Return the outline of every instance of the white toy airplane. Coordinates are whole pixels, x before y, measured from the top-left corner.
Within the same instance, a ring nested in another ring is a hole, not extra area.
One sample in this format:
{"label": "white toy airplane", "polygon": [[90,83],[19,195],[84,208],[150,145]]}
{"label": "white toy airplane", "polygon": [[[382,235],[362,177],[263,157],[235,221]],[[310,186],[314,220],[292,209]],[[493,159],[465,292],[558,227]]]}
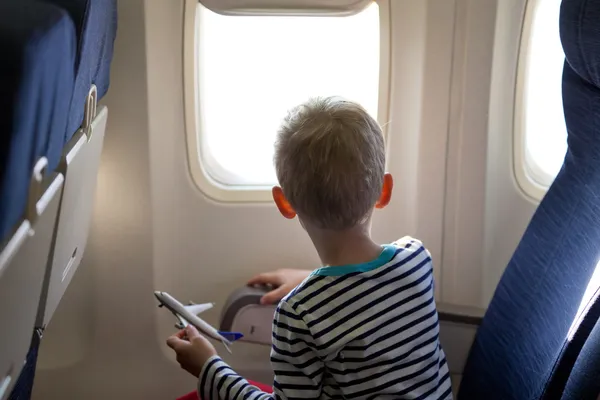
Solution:
{"label": "white toy airplane", "polygon": [[229,353],[231,353],[229,346],[235,341],[244,336],[240,333],[234,332],[227,332],[219,331],[201,319],[197,315],[213,307],[214,303],[196,304],[192,304],[185,306],[166,292],[156,291],[153,293],[160,303],[159,307],[165,307],[174,314],[178,321],[175,327],[179,329],[184,329],[189,324],[191,324],[204,334],[222,343]]}

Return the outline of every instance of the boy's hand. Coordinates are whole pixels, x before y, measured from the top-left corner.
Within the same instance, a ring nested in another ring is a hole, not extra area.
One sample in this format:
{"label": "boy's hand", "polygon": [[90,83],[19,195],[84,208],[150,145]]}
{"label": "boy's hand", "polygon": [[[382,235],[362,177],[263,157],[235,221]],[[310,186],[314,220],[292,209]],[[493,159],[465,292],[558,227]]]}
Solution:
{"label": "boy's hand", "polygon": [[167,345],[174,350],[177,355],[176,359],[180,366],[194,376],[198,377],[204,365],[208,359],[218,354],[213,345],[205,337],[201,335],[195,327],[188,325],[185,329],[173,335],[167,339]]}
{"label": "boy's hand", "polygon": [[260,274],[248,281],[248,285],[271,285],[275,288],[270,291],[261,298],[261,304],[275,304],[289,293],[305,279],[310,275],[311,271],[308,270],[284,269],[280,269],[273,272]]}

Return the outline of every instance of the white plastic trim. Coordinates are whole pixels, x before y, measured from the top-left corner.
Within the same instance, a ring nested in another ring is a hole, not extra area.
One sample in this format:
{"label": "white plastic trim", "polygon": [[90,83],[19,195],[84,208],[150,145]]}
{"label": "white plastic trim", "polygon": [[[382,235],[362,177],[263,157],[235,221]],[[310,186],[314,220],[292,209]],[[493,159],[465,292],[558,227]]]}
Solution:
{"label": "white plastic trim", "polygon": [[517,65],[517,79],[515,91],[514,119],[513,124],[513,167],[516,181],[518,186],[526,196],[538,202],[543,198],[554,177],[542,170],[538,165],[528,154],[526,146],[526,120],[528,92],[526,83],[529,76],[528,65],[531,40],[531,31],[536,8],[540,0],[526,0],[526,7],[521,32]]}
{"label": "white plastic trim", "polygon": [[26,213],[26,217],[33,225],[41,213],[38,209],[37,204],[44,192],[43,184],[44,182],[44,177],[48,164],[48,159],[45,157],[41,157],[36,162],[33,168],[32,174],[29,187],[28,201],[28,205]]}
{"label": "white plastic trim", "polygon": [[[270,186],[242,185],[226,185],[212,178],[206,169],[205,164],[210,164],[210,160],[202,160],[200,123],[199,106],[197,55],[198,32],[196,28],[198,0],[186,0],[184,12],[184,43],[183,60],[185,125],[187,144],[188,162],[192,180],[201,192],[211,199],[220,202],[271,202],[272,198]],[[380,55],[378,121],[383,127],[384,136],[387,140],[387,124],[389,120],[391,43],[390,32],[390,0],[377,0],[380,16]],[[364,2],[367,6],[371,1]]]}
{"label": "white plastic trim", "polygon": [[10,384],[12,381],[12,376],[8,375],[6,376],[5,376],[0,384],[0,400],[2,397],[3,399],[6,393],[7,395],[7,389],[9,388]]}
{"label": "white plastic trim", "polygon": [[28,237],[32,236],[34,233],[30,221],[26,220],[23,220],[15,232],[11,237],[4,247],[0,252],[0,277],[1,279],[5,270],[17,253]]}
{"label": "white plastic trim", "polygon": [[205,7],[215,12],[225,15],[293,15],[297,16],[316,15],[331,15],[348,16],[358,13],[368,6],[374,0],[199,0]]}
{"label": "white plastic trim", "polygon": [[[485,231],[485,218],[486,186],[488,181],[486,164],[489,158],[489,104],[493,97],[491,85],[496,34],[497,9],[504,0],[456,0],[452,53],[451,82],[449,106],[446,178],[445,184],[441,292],[441,301],[455,305],[480,306],[482,287]],[[486,83],[473,85],[474,80]]]}

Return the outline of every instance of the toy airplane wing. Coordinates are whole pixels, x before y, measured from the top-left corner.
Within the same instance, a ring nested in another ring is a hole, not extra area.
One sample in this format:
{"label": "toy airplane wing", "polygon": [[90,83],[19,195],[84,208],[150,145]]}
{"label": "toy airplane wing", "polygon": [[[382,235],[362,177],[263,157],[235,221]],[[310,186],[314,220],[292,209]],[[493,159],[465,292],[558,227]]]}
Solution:
{"label": "toy airplane wing", "polygon": [[221,341],[226,349],[231,352],[229,346],[233,342],[238,340],[243,337],[242,333],[219,331],[196,315],[213,307],[213,303],[197,304],[193,304],[185,306],[165,292],[155,291],[155,296],[159,302],[159,306],[165,306],[177,318],[178,322],[175,327],[179,329],[183,329],[190,324],[197,328],[200,332],[216,340]]}
{"label": "toy airplane wing", "polygon": [[185,306],[184,307],[187,311],[194,315],[198,315],[203,312],[207,310],[212,308],[214,305],[213,303],[206,303],[202,304],[193,304]]}
{"label": "toy airplane wing", "polygon": [[[212,308],[214,305],[214,303],[205,303],[203,304],[191,304],[184,307],[189,313],[196,316],[207,310]],[[233,342],[243,337],[243,334],[236,332],[229,332],[217,330],[218,334],[224,337],[230,341]],[[184,327],[188,324],[183,317],[179,315],[178,318]]]}

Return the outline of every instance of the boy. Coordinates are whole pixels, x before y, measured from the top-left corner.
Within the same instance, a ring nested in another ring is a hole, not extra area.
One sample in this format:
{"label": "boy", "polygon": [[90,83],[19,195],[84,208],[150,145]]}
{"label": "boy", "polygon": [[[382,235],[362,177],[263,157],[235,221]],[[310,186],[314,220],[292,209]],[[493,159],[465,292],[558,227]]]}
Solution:
{"label": "boy", "polygon": [[407,237],[389,245],[378,245],[370,239],[371,216],[374,208],[383,208],[390,202],[393,183],[391,175],[385,173],[385,147],[382,132],[376,121],[358,104],[333,97],[310,100],[290,111],[278,133],[275,155],[275,165],[280,187],[273,188],[273,198],[282,216],[291,219],[296,216],[312,240],[323,265],[281,300],[274,315],[271,360],[274,372],[273,394],[262,392],[238,375],[218,357],[213,346],[192,327],[167,340],[182,367],[199,378],[198,392],[202,399],[316,399],[325,398],[370,399],[379,398],[452,400],[450,377],[444,353],[440,346],[438,318],[433,295],[433,274],[430,254],[418,240]]}

